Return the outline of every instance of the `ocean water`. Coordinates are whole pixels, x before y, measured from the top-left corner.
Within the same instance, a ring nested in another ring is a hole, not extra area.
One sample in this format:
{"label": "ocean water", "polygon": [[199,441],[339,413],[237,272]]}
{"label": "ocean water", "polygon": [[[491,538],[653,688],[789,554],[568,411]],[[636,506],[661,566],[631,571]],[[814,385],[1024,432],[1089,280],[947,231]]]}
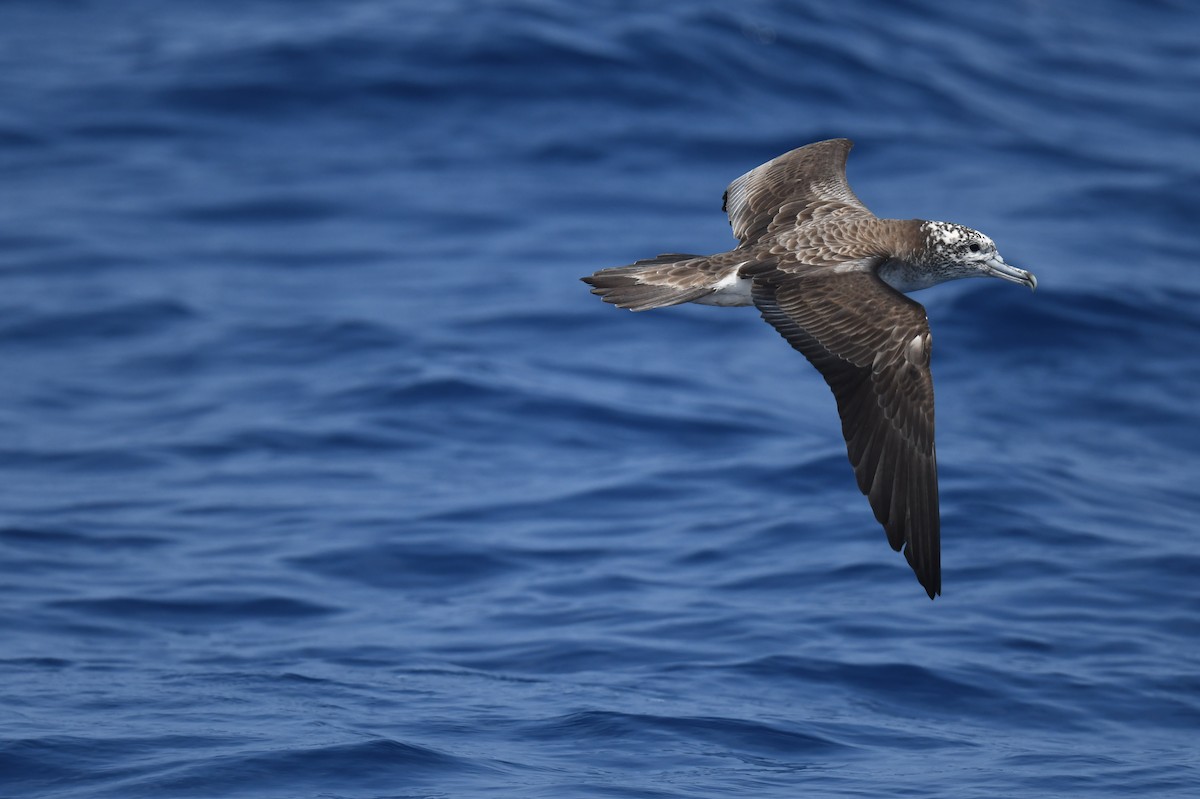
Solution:
{"label": "ocean water", "polygon": [[[127,2],[14,0],[0,6],[0,790],[4,797],[944,797],[1194,797],[1200,795],[1200,271],[1200,96],[1200,12],[1188,2],[573,3],[562,0]],[[633,315],[599,303],[578,277],[663,251],[718,252],[733,244],[719,199],[729,180],[787,149],[835,135],[855,139],[849,178],[878,215],[949,219],[987,231],[1009,260],[1038,274],[1036,294],[1000,281],[965,281],[920,292],[934,332],[944,538],[944,596],[930,603],[856,491],[825,383],[750,309],[683,307]]]}

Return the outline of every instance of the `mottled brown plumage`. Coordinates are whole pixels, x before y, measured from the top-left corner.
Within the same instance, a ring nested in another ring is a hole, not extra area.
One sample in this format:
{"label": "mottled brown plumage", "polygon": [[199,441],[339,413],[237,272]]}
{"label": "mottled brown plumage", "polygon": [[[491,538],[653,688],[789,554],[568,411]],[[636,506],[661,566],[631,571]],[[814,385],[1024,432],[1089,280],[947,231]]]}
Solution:
{"label": "mottled brown plumage", "polygon": [[688,302],[719,305],[755,305],[767,321],[822,374],[835,396],[850,459],[858,482],[894,549],[901,550],[931,599],[940,592],[940,524],[934,431],[933,389],[930,368],[931,338],[924,307],[901,294],[959,277],[994,276],[1036,287],[1036,278],[1005,263],[987,236],[952,223],[879,219],[865,207],[846,183],[845,164],[852,142],[839,138],[798,148],[754,169],[731,183],[723,201],[739,246],[728,252],[710,256],[673,254],[597,272],[583,279],[606,301],[635,311]]}

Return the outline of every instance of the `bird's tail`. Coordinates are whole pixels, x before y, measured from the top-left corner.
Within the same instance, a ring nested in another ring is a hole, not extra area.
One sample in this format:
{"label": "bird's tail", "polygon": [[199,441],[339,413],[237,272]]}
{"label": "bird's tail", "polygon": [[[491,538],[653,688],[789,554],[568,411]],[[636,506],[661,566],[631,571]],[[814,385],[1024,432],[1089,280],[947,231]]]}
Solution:
{"label": "bird's tail", "polygon": [[592,293],[598,295],[606,302],[634,311],[642,311],[690,302],[712,293],[715,289],[718,265],[705,256],[673,253],[638,261],[631,265],[603,269],[580,279],[592,286]]}

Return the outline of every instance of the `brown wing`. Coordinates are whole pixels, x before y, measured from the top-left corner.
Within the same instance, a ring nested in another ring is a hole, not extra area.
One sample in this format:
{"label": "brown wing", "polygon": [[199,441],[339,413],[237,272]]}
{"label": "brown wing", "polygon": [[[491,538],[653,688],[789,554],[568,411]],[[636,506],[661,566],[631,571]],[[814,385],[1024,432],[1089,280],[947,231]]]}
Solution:
{"label": "brown wing", "polygon": [[905,556],[931,599],[940,592],[940,524],[934,438],[934,396],[929,364],[931,339],[924,308],[886,285],[864,261],[862,271],[790,271],[785,266],[756,274],[752,298],[766,320],[820,371],[836,397],[849,456],[860,488],[867,497],[892,546],[897,551],[904,547]]}
{"label": "brown wing", "polygon": [[751,244],[758,241],[776,226],[801,224],[812,216],[843,212],[871,215],[849,186],[845,174],[846,158],[854,143],[846,139],[833,139],[808,145],[788,152],[752,170],[731,183],[725,192],[723,210],[727,211],[734,234],[743,244]]}

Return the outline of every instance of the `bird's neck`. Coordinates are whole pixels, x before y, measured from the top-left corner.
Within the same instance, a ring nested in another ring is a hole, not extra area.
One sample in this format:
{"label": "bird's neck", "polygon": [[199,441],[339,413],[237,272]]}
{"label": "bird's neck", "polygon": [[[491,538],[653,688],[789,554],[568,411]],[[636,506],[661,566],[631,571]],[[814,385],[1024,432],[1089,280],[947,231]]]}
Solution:
{"label": "bird's neck", "polygon": [[884,240],[891,243],[891,250],[885,254],[889,259],[916,265],[920,264],[927,249],[926,237],[922,227],[925,221],[918,219],[899,220],[895,219],[878,219],[877,223],[880,227],[878,240]]}
{"label": "bird's neck", "polygon": [[951,278],[927,262],[928,249],[923,228],[924,220],[915,219],[907,220],[879,219],[878,223],[882,226],[880,231],[892,245],[889,252],[881,254],[887,259],[878,267],[877,272],[880,278],[897,290],[906,293],[930,287]]}

